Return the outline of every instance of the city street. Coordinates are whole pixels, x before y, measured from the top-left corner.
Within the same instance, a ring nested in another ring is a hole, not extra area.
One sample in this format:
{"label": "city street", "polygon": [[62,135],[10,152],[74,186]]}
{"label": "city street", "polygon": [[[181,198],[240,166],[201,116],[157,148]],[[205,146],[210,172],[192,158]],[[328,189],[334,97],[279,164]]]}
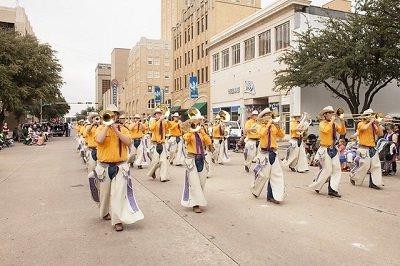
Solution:
{"label": "city street", "polygon": [[99,219],[97,206],[90,197],[86,170],[78,155],[73,138],[54,138],[44,147],[17,145],[0,152],[0,265],[153,265],[318,265],[400,265],[400,176],[384,177],[385,187],[379,191],[369,189],[366,182],[363,187],[354,187],[349,183],[348,173],[343,173],[340,191],[342,199],[327,197],[327,188],[318,195],[307,187],[319,169],[313,167],[308,174],[297,174],[284,169],[287,195],[282,205],[275,205],[266,201],[265,192],[258,200],[252,196],[248,188],[253,176],[244,172],[242,154],[231,153],[233,159],[228,165],[212,167],[213,176],[206,182],[206,196],[208,203],[203,214],[196,214],[180,205],[184,171],[184,167],[173,167],[169,169],[170,182],[164,183],[152,180],[146,176],[146,169],[134,171],[134,183],[137,200],[146,218],[120,232],[115,232],[109,221]]}

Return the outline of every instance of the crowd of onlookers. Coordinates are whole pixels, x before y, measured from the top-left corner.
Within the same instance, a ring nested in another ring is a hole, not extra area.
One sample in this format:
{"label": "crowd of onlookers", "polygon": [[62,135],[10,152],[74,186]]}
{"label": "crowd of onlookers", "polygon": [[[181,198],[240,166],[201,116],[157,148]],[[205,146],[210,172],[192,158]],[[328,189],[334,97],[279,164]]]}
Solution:
{"label": "crowd of onlookers", "polygon": [[0,127],[1,130],[0,135],[0,150],[4,148],[12,146],[16,142],[20,142],[26,145],[31,145],[42,146],[46,145],[46,142],[50,140],[51,137],[56,136],[62,136],[69,137],[72,128],[69,122],[62,123],[58,122],[57,123],[49,122],[37,123],[39,122],[29,123],[24,123],[20,124],[12,130],[9,128],[6,122]]}

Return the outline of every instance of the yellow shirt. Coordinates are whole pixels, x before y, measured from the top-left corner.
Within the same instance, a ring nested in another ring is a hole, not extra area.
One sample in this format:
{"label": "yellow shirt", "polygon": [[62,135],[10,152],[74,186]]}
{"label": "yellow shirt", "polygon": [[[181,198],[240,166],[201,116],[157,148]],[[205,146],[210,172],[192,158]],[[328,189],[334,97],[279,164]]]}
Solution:
{"label": "yellow shirt", "polygon": [[85,131],[85,126],[81,125],[83,126],[80,126],[79,130],[79,134],[83,136]]}
{"label": "yellow shirt", "polygon": [[[195,154],[199,154],[201,153],[197,151],[195,132],[190,132],[183,135],[184,140],[185,140],[188,153]],[[198,133],[201,140],[201,145],[204,146],[208,146],[212,144],[211,139],[202,128]]]}
{"label": "yellow shirt", "polygon": [[358,123],[357,129],[359,141],[359,144],[363,146],[374,147],[376,146],[375,139],[376,136],[381,136],[383,133],[381,128],[375,126],[375,138],[374,135],[373,126],[371,126],[366,130],[362,130],[362,128],[369,122],[363,121],[362,121]]}
{"label": "yellow shirt", "polygon": [[147,129],[146,125],[142,123],[139,123],[135,125],[133,124],[130,125],[130,134],[132,139],[137,139],[142,138]]}
{"label": "yellow shirt", "polygon": [[172,121],[170,123],[170,131],[172,136],[175,137],[182,136],[182,132],[179,121],[178,122]]}
{"label": "yellow shirt", "polygon": [[291,121],[290,124],[290,134],[291,138],[298,138],[301,136],[298,133],[297,128],[299,124],[299,122],[297,121]]}
{"label": "yellow shirt", "polygon": [[75,127],[76,134],[79,135],[80,135],[80,131],[81,125],[78,125],[78,123]]}
{"label": "yellow shirt", "polygon": [[220,126],[221,125],[216,125],[212,127],[212,132],[213,138],[220,138],[224,136],[224,133]]}
{"label": "yellow shirt", "polygon": [[91,148],[96,148],[97,144],[95,140],[96,130],[97,130],[97,126],[92,126],[90,130],[89,129],[90,126],[87,126],[85,132],[84,131],[84,136],[87,142],[88,147]]}
{"label": "yellow shirt", "polygon": [[[270,128],[271,128],[270,133],[270,148],[273,149],[277,149],[278,145],[277,140],[284,137],[285,135],[285,131],[281,128],[276,127],[275,125],[271,125]],[[268,132],[268,128],[266,124],[265,124],[260,127],[259,131],[260,141],[260,147],[264,149],[269,147],[268,146],[269,135]]]}
{"label": "yellow shirt", "polygon": [[[333,125],[330,125],[330,122],[323,120],[325,121],[321,121],[319,125],[320,135],[320,145],[323,146],[331,146],[335,144],[334,142],[333,144]],[[339,125],[335,123],[335,126],[336,132],[342,135],[344,135],[346,132],[346,127],[343,125]]]}
{"label": "yellow shirt", "polygon": [[[121,141],[119,139],[117,135],[113,130],[114,129],[109,128],[106,135],[105,139],[103,143],[97,143],[97,155],[98,161],[106,163],[113,163],[122,162],[127,160],[128,150],[127,146]],[[125,136],[130,137],[129,130],[121,125],[120,127],[121,133]],[[105,127],[102,125],[97,128],[95,135],[97,137],[103,129]]]}
{"label": "yellow shirt", "polygon": [[[250,139],[259,139],[259,135],[257,130],[254,132],[248,131],[246,130],[250,130],[253,126],[257,124],[257,123],[256,119],[250,118],[245,124],[245,130],[247,131],[246,136]],[[257,126],[254,127],[257,128]]]}
{"label": "yellow shirt", "polygon": [[151,140],[154,142],[159,143],[164,143],[165,141],[165,137],[167,133],[167,131],[170,127],[170,122],[165,120],[162,123],[163,133],[164,134],[160,135],[160,128],[161,122],[159,119],[158,121],[154,120],[150,125],[149,129],[152,134]]}

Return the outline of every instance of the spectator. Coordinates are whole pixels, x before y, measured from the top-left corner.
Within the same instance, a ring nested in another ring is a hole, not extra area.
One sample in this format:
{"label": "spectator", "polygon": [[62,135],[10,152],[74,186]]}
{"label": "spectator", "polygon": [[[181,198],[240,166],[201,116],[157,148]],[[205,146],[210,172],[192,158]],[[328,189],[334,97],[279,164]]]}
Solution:
{"label": "spectator", "polygon": [[37,138],[36,144],[39,146],[47,145],[45,143],[45,139],[43,135],[43,133],[40,133]]}
{"label": "spectator", "polygon": [[339,147],[338,145],[339,153],[339,159],[341,166],[342,171],[346,171],[348,170],[346,156],[346,140],[342,138],[339,141]]}
{"label": "spectator", "polygon": [[7,122],[4,122],[2,130],[2,132],[7,139],[10,130],[9,130]]}

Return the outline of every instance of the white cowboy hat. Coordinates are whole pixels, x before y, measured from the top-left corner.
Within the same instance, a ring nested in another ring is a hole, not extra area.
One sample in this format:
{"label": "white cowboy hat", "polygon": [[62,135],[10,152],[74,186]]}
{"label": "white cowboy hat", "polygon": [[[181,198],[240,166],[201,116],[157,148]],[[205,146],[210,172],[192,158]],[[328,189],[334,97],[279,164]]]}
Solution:
{"label": "white cowboy hat", "polygon": [[87,119],[90,121],[92,119],[97,116],[98,116],[100,115],[96,112],[90,112],[88,115]]}
{"label": "white cowboy hat", "polygon": [[160,108],[157,108],[154,110],[154,114],[158,113],[162,113],[162,110]]}
{"label": "white cowboy hat", "polygon": [[215,117],[216,120],[220,120],[220,116],[217,114]]}
{"label": "white cowboy hat", "polygon": [[254,115],[259,115],[259,112],[256,110],[254,110],[254,112],[253,110],[251,114]]}
{"label": "white cowboy hat", "polygon": [[119,111],[116,105],[112,104],[110,104],[110,106],[109,104],[105,110],[114,112],[121,113],[120,109]]}
{"label": "white cowboy hat", "polygon": [[322,117],[325,113],[335,113],[335,111],[332,106],[327,106],[323,108],[318,114],[318,116]]}
{"label": "white cowboy hat", "polygon": [[180,117],[180,115],[176,112],[171,116],[174,117]]}
{"label": "white cowboy hat", "polygon": [[140,115],[138,114],[137,114],[132,118],[136,118],[141,119]]}
{"label": "white cowboy hat", "polygon": [[259,112],[258,118],[260,118],[266,115],[267,114],[271,114],[272,113],[271,109],[267,107],[268,108],[265,108],[260,114]]}
{"label": "white cowboy hat", "polygon": [[374,114],[374,113],[373,109],[368,109],[364,111],[363,114],[364,115],[369,115]]}
{"label": "white cowboy hat", "polygon": [[119,118],[120,119],[127,119],[127,117],[126,116],[122,114]]}

